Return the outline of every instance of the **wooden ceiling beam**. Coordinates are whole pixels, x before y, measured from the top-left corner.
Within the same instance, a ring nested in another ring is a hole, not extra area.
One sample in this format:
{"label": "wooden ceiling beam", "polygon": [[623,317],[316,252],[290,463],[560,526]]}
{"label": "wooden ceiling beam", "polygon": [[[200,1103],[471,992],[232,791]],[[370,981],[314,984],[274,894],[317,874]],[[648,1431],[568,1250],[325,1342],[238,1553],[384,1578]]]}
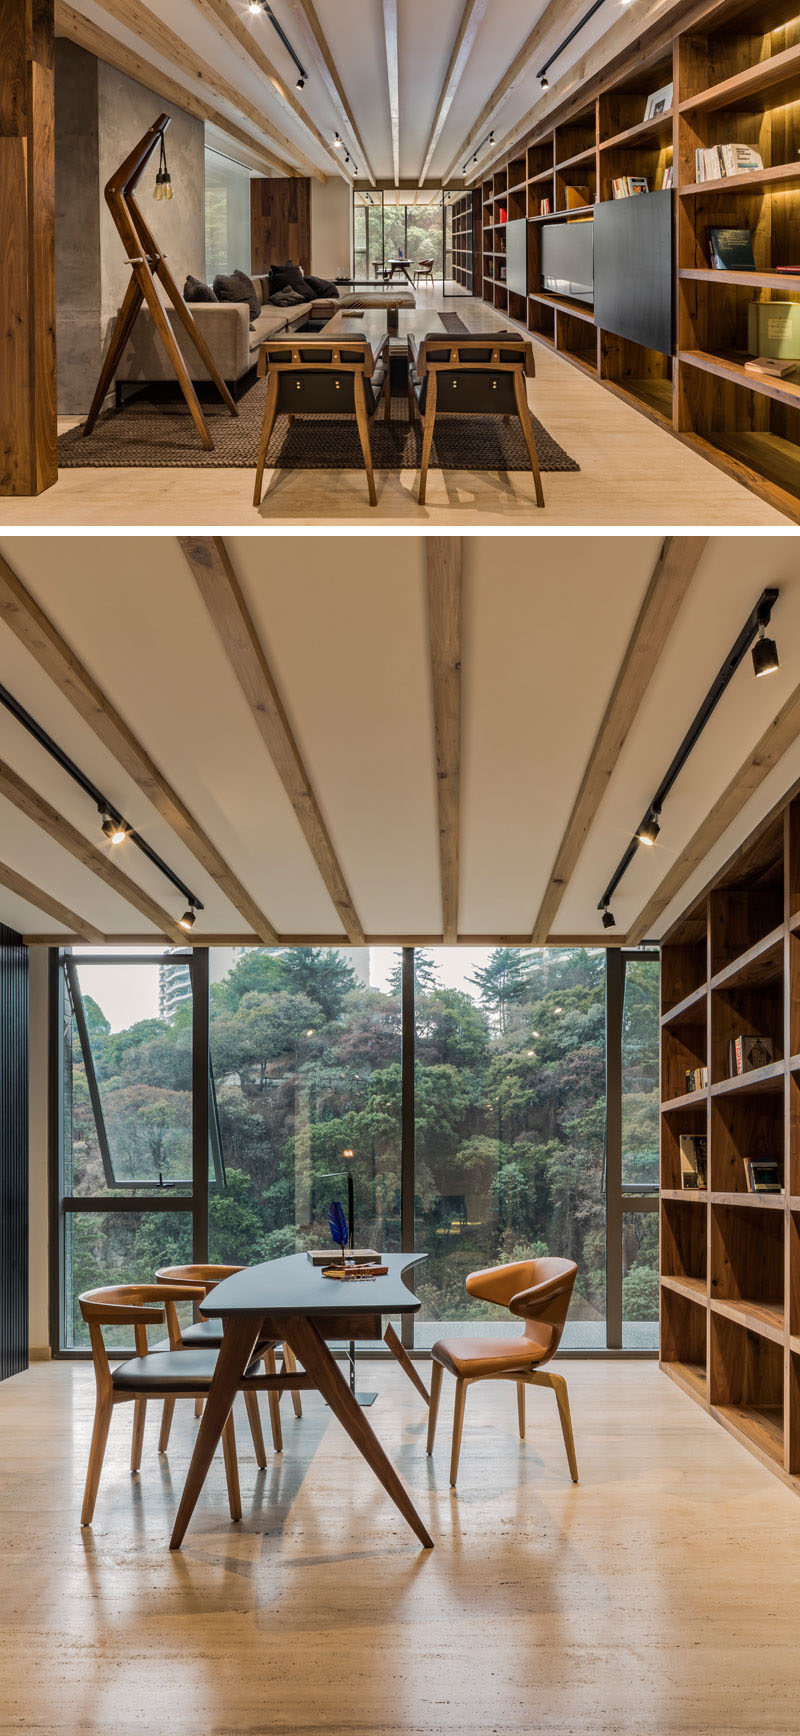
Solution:
{"label": "wooden ceiling beam", "polygon": [[458,934],[460,807],[462,590],[463,541],[459,536],[425,538],[429,640],[431,661],[437,788],[443,939],[445,945],[456,945]]}
{"label": "wooden ceiling beam", "polygon": [[529,73],[534,57],[540,60],[548,38],[557,32],[559,36],[566,36],[586,11],[586,0],[550,0],[485,103],[447,171],[445,183],[471,153],[489,128],[493,118],[502,104],[506,102],[516,87]]}
{"label": "wooden ceiling beam", "polygon": [[249,29],[229,0],[192,0],[196,7],[214,26],[224,39],[232,39],[265,78],[282,107],[289,110],[312,137],[343,179],[352,184],[353,177],[348,174],[331,140],[327,139],[292,92],[262,49],[253,30]]}
{"label": "wooden ceiling beam", "polygon": [[[241,115],[252,122],[278,149],[271,153],[280,173],[289,177],[311,175],[321,178],[319,169],[281,133],[277,130],[262,110],[252,103],[227,79],[193,50],[183,37],[179,36],[140,0],[96,0],[96,5],[171,62],[180,73],[199,82],[218,97],[227,102]],[[291,163],[281,154],[286,152],[295,156],[301,166]]]}
{"label": "wooden ceiling beam", "polygon": [[5,559],[0,554],[0,619],[14,634],[140,790],[240,914],[266,944],[274,944],[277,937],[273,926],[216,848],[149,754]]}
{"label": "wooden ceiling beam", "polygon": [[420,186],[424,183],[436,147],[448,117],[455,95],[464,73],[480,27],[488,7],[488,0],[466,0],[462,16],[438,99],[423,155],[419,178]]}
{"label": "wooden ceiling beam", "polygon": [[532,931],[531,944],[541,945],[552,932],[553,923],[592,826],[667,639],[693,579],[708,539],[695,537],[672,537],[664,539],[587,763]]}
{"label": "wooden ceiling beam", "polygon": [[351,945],[363,945],[366,938],[315,794],[231,560],[222,538],[190,537],[178,539],[195,581],[303,832],[324,883]]}
{"label": "wooden ceiling beam", "polygon": [[360,131],[318,16],[313,0],[287,0],[288,7],[298,22],[306,24],[314,45],[314,58],[322,81],[335,107],[339,108],[358,148],[370,183],[375,188],[376,181]]}
{"label": "wooden ceiling beam", "polygon": [[800,735],[800,684],[793,689],[782,707],[738,769],[629,928],[630,943],[635,945],[651,935],[653,926],[713,849],[784,755],[795,743]]}
{"label": "wooden ceiling beam", "polygon": [[180,946],[188,944],[188,937],[173,917],[67,820],[4,762],[0,760],[0,794],[87,869],[101,879],[123,900],[141,913],[157,932]]}
{"label": "wooden ceiling beam", "polygon": [[0,886],[20,897],[40,912],[59,922],[67,929],[73,931],[80,940],[100,946],[105,940],[104,934],[87,920],[77,914],[58,900],[4,863],[0,863]]}
{"label": "wooden ceiling beam", "polygon": [[399,69],[397,0],[383,0],[383,10],[390,125],[392,144],[394,183],[397,188],[399,184]]}
{"label": "wooden ceiling beam", "polygon": [[109,64],[199,120],[210,122],[229,139],[246,149],[263,173],[283,172],[278,159],[257,139],[161,70],[141,53],[128,48],[92,20],[80,13],[65,0],[55,0],[55,27],[57,36],[68,38]]}
{"label": "wooden ceiling beam", "polygon": [[[579,934],[550,937],[544,944],[545,948],[564,949],[572,947],[613,948],[629,945],[628,937],[616,932],[603,936]],[[363,945],[373,947],[434,947],[443,945],[443,934],[367,934]],[[260,947],[262,943],[254,933],[204,933],[183,942],[195,949],[214,947]],[[529,935],[511,934],[458,934],[455,944],[464,947],[530,946]],[[306,946],[340,948],[349,945],[347,935],[323,933],[282,934],[279,939],[280,947],[295,947]],[[27,945],[74,946],[84,937],[73,929],[55,933],[24,933],[23,939]],[[103,944],[110,946],[152,946],[152,938],[127,932],[103,935]]]}

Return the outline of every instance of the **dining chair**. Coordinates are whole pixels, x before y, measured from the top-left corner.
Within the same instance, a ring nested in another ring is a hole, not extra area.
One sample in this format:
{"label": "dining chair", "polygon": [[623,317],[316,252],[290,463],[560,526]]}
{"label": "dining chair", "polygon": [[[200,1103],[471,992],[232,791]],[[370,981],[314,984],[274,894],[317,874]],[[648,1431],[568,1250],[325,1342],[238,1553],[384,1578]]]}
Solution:
{"label": "dining chair", "polygon": [[537,506],[545,507],[538,458],[524,379],[535,376],[532,342],[518,333],[507,331],[451,337],[429,332],[420,345],[412,334],[408,339],[409,381],[409,419],[412,423],[418,409],[424,425],[418,499],[425,502],[428,467],[436,418],[443,415],[491,416],[501,415],[507,423],[513,415],[519,419],[533,474]]}
{"label": "dining chair", "polygon": [[388,331],[375,357],[364,334],[335,338],[321,334],[298,334],[266,341],[259,349],[258,377],[267,376],[267,388],[254,488],[254,506],[260,506],[267,452],[276,417],[283,411],[290,419],[311,416],[355,416],[367,479],[370,505],[377,505],[369,432],[383,396],[385,421],[391,417]]}
{"label": "dining chair", "polygon": [[414,283],[416,287],[421,282],[429,282],[433,287],[434,281],[434,266],[435,262],[433,258],[418,261],[414,271]]}
{"label": "dining chair", "polygon": [[[158,1282],[193,1287],[202,1286],[204,1298],[221,1280],[234,1275],[244,1268],[240,1265],[208,1264],[190,1264],[160,1268],[155,1275]],[[203,1319],[201,1307],[199,1320],[180,1329],[183,1346],[219,1349],[222,1343],[223,1327],[219,1319]],[[266,1465],[257,1393],[253,1391],[244,1394],[257,1462],[261,1469]],[[280,1414],[280,1392],[276,1390],[268,1393],[272,1439],[275,1452],[282,1452],[282,1432]],[[167,1450],[175,1401],[165,1401],[159,1444],[160,1453]],[[290,1346],[283,1344],[283,1368],[293,1374],[298,1367]],[[264,1354],[265,1371],[269,1374],[277,1373],[274,1348],[270,1347]],[[302,1417],[302,1405],[299,1390],[293,1389],[291,1394],[295,1416]]]}
{"label": "dining chair", "polygon": [[[201,1286],[161,1284],[124,1284],[101,1287],[79,1295],[81,1314],[88,1326],[96,1381],[96,1406],[81,1518],[82,1527],[92,1522],[113,1407],[124,1402],[134,1402],[134,1421],[131,1454],[131,1474],[140,1470],[147,1402],[152,1398],[174,1403],[177,1398],[207,1398],[216,1366],[217,1350],[204,1347],[184,1348],[175,1304],[189,1300],[201,1301],[206,1293]],[[233,1415],[231,1411],[221,1435],[231,1519],[241,1519],[241,1506]],[[111,1367],[102,1328],[132,1324],[137,1355]],[[147,1326],[167,1322],[168,1349],[149,1349]]]}
{"label": "dining chair", "polygon": [[525,1438],[525,1386],[548,1386],[554,1389],[572,1481],[579,1481],[566,1382],[562,1376],[541,1367],[555,1355],[564,1327],[577,1272],[576,1263],[565,1259],[548,1257],[514,1263],[473,1273],[466,1278],[466,1290],[476,1298],[503,1306],[526,1322],[522,1335],[506,1339],[462,1337],[436,1342],[432,1349],[432,1372],[427,1449],[429,1456],[433,1450],[442,1377],[445,1368],[455,1376],[456,1386],[449,1485],[456,1485],[467,1386],[481,1380],[508,1380],[516,1382],[520,1438]]}

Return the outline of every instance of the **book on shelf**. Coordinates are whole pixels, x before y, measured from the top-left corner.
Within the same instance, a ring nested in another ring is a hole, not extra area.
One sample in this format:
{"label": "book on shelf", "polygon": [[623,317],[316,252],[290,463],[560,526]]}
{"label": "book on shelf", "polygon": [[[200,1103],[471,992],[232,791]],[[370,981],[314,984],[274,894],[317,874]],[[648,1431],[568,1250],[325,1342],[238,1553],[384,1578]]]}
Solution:
{"label": "book on shelf", "polygon": [[540,197],[539,214],[543,216],[551,214],[551,201],[549,197]]}
{"label": "book on shelf", "polygon": [[669,164],[665,169],[663,174],[661,191],[673,189],[674,183],[674,168],[673,164]]}
{"label": "book on shelf", "polygon": [[752,1034],[742,1034],[729,1038],[727,1046],[728,1075],[735,1078],[770,1064],[774,1059],[774,1044],[772,1039],[764,1036]]}
{"label": "book on shelf", "polygon": [[749,228],[736,228],[712,226],[706,229],[706,243],[711,267],[716,270],[725,271],[756,271],[751,234]]}
{"label": "book on shelf", "polygon": [[679,1152],[682,1190],[703,1190],[707,1189],[707,1136],[698,1134],[681,1134],[679,1140]]}
{"label": "book on shelf", "polygon": [[708,1066],[699,1066],[694,1068],[687,1069],[685,1073],[685,1089],[688,1094],[707,1088],[709,1081]]}
{"label": "book on shelf", "polygon": [[712,180],[724,179],[762,170],[764,166],[760,152],[754,147],[736,142],[707,148],[697,147],[696,152],[696,181],[700,183]]}
{"label": "book on shelf", "polygon": [[614,199],[618,199],[647,193],[650,191],[647,177],[639,176],[626,176],[617,178],[612,181],[612,194]]}
{"label": "book on shelf", "polygon": [[748,307],[748,351],[751,356],[785,360],[800,360],[800,303],[788,301],[763,301],[753,300]]}
{"label": "book on shelf", "polygon": [[773,1161],[753,1160],[743,1159],[746,1184],[748,1193],[779,1193],[783,1190],[779,1164]]}
{"label": "book on shelf", "polygon": [[750,359],[744,363],[744,370],[753,374],[775,379],[786,379],[797,372],[797,364],[793,361],[767,357],[757,357]]}

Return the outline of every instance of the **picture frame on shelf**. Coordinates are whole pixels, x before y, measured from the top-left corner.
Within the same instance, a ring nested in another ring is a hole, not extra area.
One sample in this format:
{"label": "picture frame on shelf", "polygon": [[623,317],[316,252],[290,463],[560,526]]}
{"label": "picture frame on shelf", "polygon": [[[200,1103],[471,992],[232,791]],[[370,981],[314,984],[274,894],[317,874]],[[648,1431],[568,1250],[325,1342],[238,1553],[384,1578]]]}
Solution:
{"label": "picture frame on shelf", "polygon": [[643,118],[645,122],[657,118],[670,110],[673,104],[674,86],[671,82],[648,96],[645,111]]}
{"label": "picture frame on shelf", "polygon": [[681,1186],[683,1190],[702,1191],[707,1190],[707,1136],[703,1134],[681,1134],[679,1140]]}

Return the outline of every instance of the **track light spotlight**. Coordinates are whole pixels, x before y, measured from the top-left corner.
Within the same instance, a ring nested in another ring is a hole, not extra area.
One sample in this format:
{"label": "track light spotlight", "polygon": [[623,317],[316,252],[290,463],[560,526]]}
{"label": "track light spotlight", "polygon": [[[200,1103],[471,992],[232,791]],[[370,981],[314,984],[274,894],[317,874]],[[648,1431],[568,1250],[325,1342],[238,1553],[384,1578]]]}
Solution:
{"label": "track light spotlight", "polygon": [[118,845],[124,842],[129,835],[130,829],[123,820],[112,816],[108,810],[102,806],[98,809],[102,816],[101,829],[107,841],[114,845]]}
{"label": "track light spotlight", "polygon": [[638,840],[641,844],[652,847],[655,843],[660,831],[659,820],[660,816],[659,811],[653,807],[637,833]]}
{"label": "track light spotlight", "polygon": [[190,903],[182,916],[179,920],[179,926],[190,933],[196,923],[196,917],[192,901]]}
{"label": "track light spotlight", "polygon": [[752,658],[755,675],[759,677],[777,671],[779,667],[779,661],[776,644],[774,640],[765,636],[765,623],[759,625],[759,635],[752,649]]}
{"label": "track light spotlight", "polygon": [[296,81],[296,88],[301,91],[305,88],[305,83],[306,81],[304,75],[299,75]]}
{"label": "track light spotlight", "polygon": [[610,908],[606,906],[603,911],[602,916],[602,925],[606,930],[615,926],[615,919]]}
{"label": "track light spotlight", "polygon": [[262,11],[260,0],[249,0],[248,10],[250,14],[257,16]]}
{"label": "track light spotlight", "polygon": [[343,149],[343,142],[338,132],[336,132],[333,143],[334,143],[334,148],[339,149]]}
{"label": "track light spotlight", "polygon": [[549,88],[549,81],[546,75],[542,74],[540,77],[540,84],[542,89],[545,89]]}

